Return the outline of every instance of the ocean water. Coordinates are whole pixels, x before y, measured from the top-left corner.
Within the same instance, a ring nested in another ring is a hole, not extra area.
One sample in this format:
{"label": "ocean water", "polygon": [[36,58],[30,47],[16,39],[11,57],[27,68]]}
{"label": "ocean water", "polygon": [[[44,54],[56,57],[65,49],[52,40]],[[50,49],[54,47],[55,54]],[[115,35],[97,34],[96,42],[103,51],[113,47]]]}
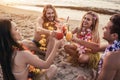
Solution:
{"label": "ocean water", "polygon": [[17,3],[22,4],[20,3],[25,4],[42,4],[40,3],[44,4],[42,3],[46,4],[51,3],[49,4],[53,3],[57,3],[60,4],[64,3],[65,5],[65,3],[70,4],[77,4],[82,1],[87,2],[91,2],[89,1],[94,2],[92,1],[96,2],[97,1],[110,2],[118,4],[120,4],[120,0],[0,0],[1,3]]}

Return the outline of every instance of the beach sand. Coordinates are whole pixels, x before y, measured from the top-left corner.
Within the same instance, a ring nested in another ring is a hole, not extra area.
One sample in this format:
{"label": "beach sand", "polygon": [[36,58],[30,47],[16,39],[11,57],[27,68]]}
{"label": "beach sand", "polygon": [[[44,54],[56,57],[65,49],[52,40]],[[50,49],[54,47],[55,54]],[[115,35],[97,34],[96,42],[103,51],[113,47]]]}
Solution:
{"label": "beach sand", "polygon": [[[0,5],[0,17],[8,17],[12,18],[14,22],[16,22],[18,26],[17,26],[23,37],[23,39],[25,39],[32,40],[33,38],[34,33],[34,29],[36,25],[37,21],[37,19],[41,14],[40,12],[25,10],[20,9],[12,8],[6,6]],[[78,74],[85,75],[87,78],[89,80],[92,78],[92,70],[85,68],[81,67],[77,67],[71,66],[71,64],[66,62],[65,59],[66,61],[66,56],[67,56],[62,47],[60,50],[58,50],[59,55],[57,56],[56,57],[54,61],[54,62],[58,67],[58,71],[53,80],[75,80]],[[105,23],[106,25],[107,20],[107,18],[108,20],[110,15],[107,15],[99,14],[103,16],[100,17],[101,24],[100,22],[100,26],[103,26]],[[76,27],[79,26],[80,21],[78,20],[70,20],[69,22],[71,25],[72,26],[71,29],[75,28],[75,25]],[[99,30],[102,36],[102,28],[100,27]],[[101,40],[102,44],[104,41]],[[70,16],[72,16],[71,14]]]}

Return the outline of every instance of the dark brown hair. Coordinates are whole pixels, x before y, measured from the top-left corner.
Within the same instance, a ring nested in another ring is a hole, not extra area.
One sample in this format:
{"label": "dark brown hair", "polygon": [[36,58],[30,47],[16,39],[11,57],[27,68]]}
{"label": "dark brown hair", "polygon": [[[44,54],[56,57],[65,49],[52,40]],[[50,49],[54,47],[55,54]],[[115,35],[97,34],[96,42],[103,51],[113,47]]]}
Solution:
{"label": "dark brown hair", "polygon": [[112,34],[113,33],[117,33],[118,35],[118,40],[120,40],[120,14],[114,14],[110,19],[110,20],[113,24],[111,27],[111,29],[110,33]]}
{"label": "dark brown hair", "polygon": [[12,62],[13,64],[12,59],[13,53],[14,51],[13,46],[17,47],[18,48],[22,49],[22,46],[16,41],[14,39],[11,33],[12,25],[10,20],[8,19],[0,19],[0,62],[2,69],[3,75],[3,79],[6,80],[16,80],[12,72]]}

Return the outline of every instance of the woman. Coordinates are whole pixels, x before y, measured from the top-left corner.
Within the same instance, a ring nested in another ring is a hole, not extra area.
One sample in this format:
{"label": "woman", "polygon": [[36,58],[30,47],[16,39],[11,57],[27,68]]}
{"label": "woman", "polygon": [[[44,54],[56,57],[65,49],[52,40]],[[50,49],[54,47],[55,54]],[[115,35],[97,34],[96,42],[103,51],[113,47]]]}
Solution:
{"label": "woman", "polygon": [[[49,56],[46,60],[47,61],[44,61],[31,53],[30,51],[26,50],[24,50],[23,46],[17,41],[22,38],[20,36],[20,35],[17,31],[16,27],[14,26],[10,20],[6,19],[0,19],[0,63],[2,68],[3,74],[3,76],[4,80],[27,80],[28,78],[29,69],[29,65],[32,65],[38,68],[45,69],[50,68],[47,70],[51,72],[52,73],[47,73],[46,71],[47,77],[51,79],[54,75],[56,70],[55,71],[56,67],[54,66],[52,66],[52,71],[49,69],[51,69],[50,65],[51,65],[55,57],[56,53],[57,50],[60,45],[60,42],[62,41],[59,41],[54,38],[53,40],[55,41],[55,45],[53,46],[53,50],[52,50],[50,55]],[[44,77],[41,79],[44,80]]]}
{"label": "woman", "polygon": [[76,43],[75,44],[65,45],[64,48],[67,53],[71,55],[69,56],[76,57],[73,59],[77,58],[76,60],[78,61],[77,65],[78,63],[83,64],[87,64],[87,67],[92,68],[96,68],[99,60],[99,53],[96,53],[100,43],[100,39],[98,31],[98,26],[99,20],[98,16],[95,12],[89,11],[83,16],[80,27],[78,27],[71,32],[74,34],[75,34],[72,41]]}
{"label": "woman", "polygon": [[[50,4],[47,5],[46,4],[43,10],[43,13],[41,17],[39,17],[38,21],[38,25],[36,26],[38,26],[35,30],[35,34],[33,42],[34,41],[35,42],[37,47],[40,47],[41,50],[46,52],[46,57],[44,58],[47,58],[52,50],[53,48],[50,46],[55,44],[54,43],[54,42],[52,38],[50,38],[52,37],[48,35],[50,34],[38,34],[39,30],[39,28],[40,28],[48,32],[48,33],[54,30],[58,30],[57,24],[59,23],[59,22],[55,8],[55,7]],[[43,41],[44,39],[44,44],[40,42],[43,42],[42,39]],[[41,35],[43,36],[40,36]]]}

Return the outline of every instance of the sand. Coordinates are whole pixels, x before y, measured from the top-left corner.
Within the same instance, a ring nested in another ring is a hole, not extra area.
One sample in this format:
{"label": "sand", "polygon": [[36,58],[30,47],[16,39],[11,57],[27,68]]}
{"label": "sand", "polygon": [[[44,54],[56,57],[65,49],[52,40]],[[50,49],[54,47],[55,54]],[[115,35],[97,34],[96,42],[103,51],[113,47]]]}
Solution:
{"label": "sand", "polygon": [[[16,22],[18,26],[17,26],[23,37],[23,39],[25,39],[32,40],[33,38],[34,33],[34,29],[36,25],[37,19],[41,14],[40,12],[32,11],[25,10],[13,8],[5,6],[1,6],[0,4],[0,17],[10,17],[12,18],[14,22]],[[92,79],[92,71],[93,70],[82,67],[77,67],[71,66],[71,64],[66,62],[66,56],[67,56],[62,47],[60,50],[58,50],[59,55],[57,56],[56,57],[54,61],[54,62],[57,66],[58,67],[58,71],[53,80],[75,80],[78,74],[84,75],[86,76],[88,80]],[[109,15],[102,15],[100,19],[102,22],[101,21],[100,26],[103,26],[105,23],[106,25],[107,20],[109,17]],[[70,28],[72,29],[75,27],[73,26],[78,26],[80,21],[78,20],[70,20],[70,22],[68,23],[70,23],[72,27]],[[101,31],[101,27],[99,29],[100,33]],[[101,42],[105,42],[103,41],[101,40]]]}

